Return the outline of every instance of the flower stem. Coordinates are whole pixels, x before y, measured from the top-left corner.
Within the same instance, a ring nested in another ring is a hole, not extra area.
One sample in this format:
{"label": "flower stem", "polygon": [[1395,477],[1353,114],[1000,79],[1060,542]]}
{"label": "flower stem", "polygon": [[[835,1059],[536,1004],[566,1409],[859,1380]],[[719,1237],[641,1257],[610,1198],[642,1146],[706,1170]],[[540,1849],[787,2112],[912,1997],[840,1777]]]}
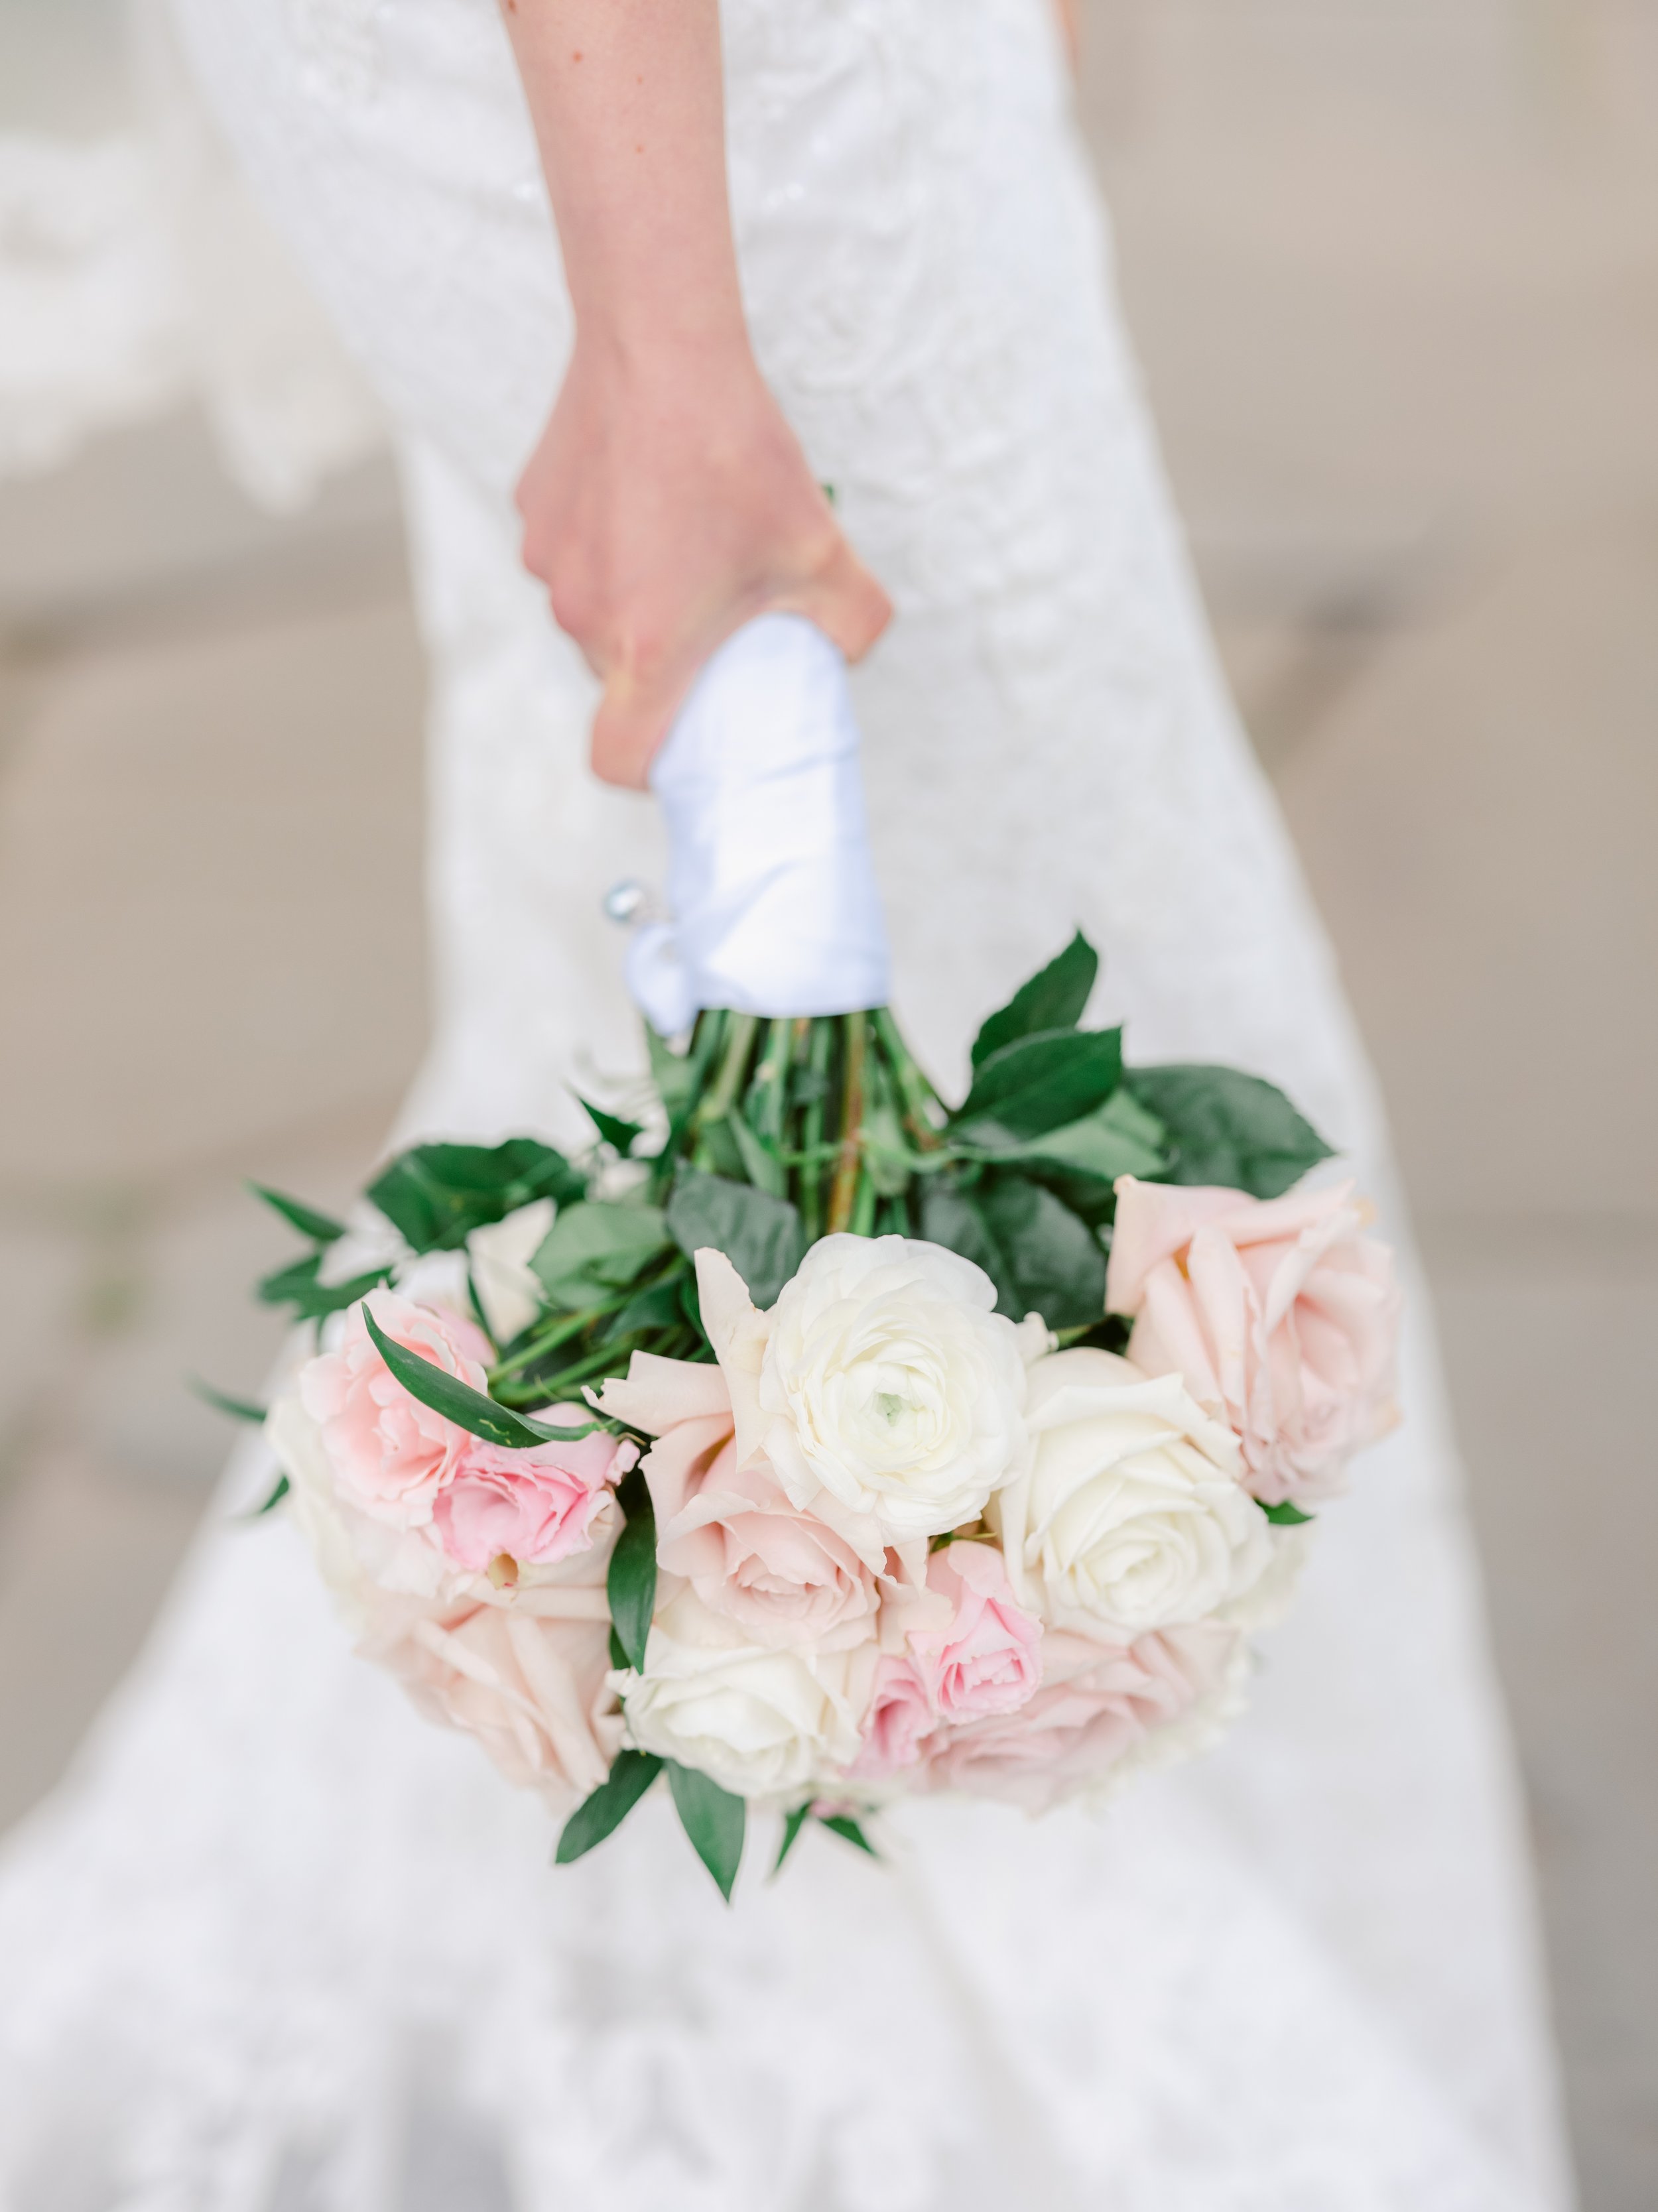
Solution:
{"label": "flower stem", "polygon": [[704,1103],[698,1121],[704,1126],[724,1118],[730,1111],[739,1092],[747,1059],[759,1028],[759,1017],[747,1014],[730,1015],[719,1073]]}
{"label": "flower stem", "polygon": [[862,1012],[844,1016],[844,1050],[839,1152],[828,1209],[827,1234],[844,1231],[851,1222],[858,1183],[863,1104],[863,1083],[867,1037],[867,1018]]}
{"label": "flower stem", "polygon": [[833,1040],[832,1022],[816,1018],[811,1022],[808,1068],[814,1083],[802,1114],[801,1151],[806,1165],[800,1176],[799,1201],[804,1232],[808,1243],[816,1241],[820,1232],[822,1209],[822,1173],[817,1161],[824,1151],[824,1095]]}

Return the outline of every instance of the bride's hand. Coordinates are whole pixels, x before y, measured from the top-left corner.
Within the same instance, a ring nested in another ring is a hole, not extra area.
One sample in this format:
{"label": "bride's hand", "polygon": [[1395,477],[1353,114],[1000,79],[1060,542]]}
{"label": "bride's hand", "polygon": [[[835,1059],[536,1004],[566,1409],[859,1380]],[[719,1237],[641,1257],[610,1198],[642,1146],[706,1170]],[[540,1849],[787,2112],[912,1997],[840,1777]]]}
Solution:
{"label": "bride's hand", "polygon": [[635,351],[605,337],[578,340],[558,402],[519,488],[526,565],[547,586],[555,619],[576,641],[606,688],[591,737],[593,767],[604,781],[637,787],[698,671],[722,641],[752,616],[776,608],[808,616],[854,660],[869,647],[891,617],[887,594],[852,552],[739,330],[680,342],[658,334]]}
{"label": "bride's hand", "polygon": [[527,565],[548,587],[555,618],[575,637],[606,688],[593,732],[593,767],[606,781],[636,787],[704,660],[746,619],[772,608],[808,615],[853,659],[869,647],[891,615],[884,592],[856,559],[755,363],[747,332],[728,203],[718,0],[502,0],[538,134],[578,331],[564,386],[519,489]]}

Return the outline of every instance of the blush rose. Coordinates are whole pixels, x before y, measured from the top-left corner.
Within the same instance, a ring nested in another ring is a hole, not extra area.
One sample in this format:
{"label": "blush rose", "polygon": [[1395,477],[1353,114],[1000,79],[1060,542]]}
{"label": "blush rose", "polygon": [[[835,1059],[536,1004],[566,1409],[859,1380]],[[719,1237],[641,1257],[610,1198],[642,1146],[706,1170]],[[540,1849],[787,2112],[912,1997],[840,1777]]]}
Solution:
{"label": "blush rose", "polygon": [[[338,1349],[308,1362],[297,1382],[305,1412],[319,1425],[330,1464],[344,1494],[363,1511],[397,1528],[411,1528],[430,1523],[435,1499],[476,1440],[413,1397],[393,1376],[369,1336],[361,1305],[347,1314]],[[459,1316],[421,1306],[386,1290],[378,1290],[363,1303],[388,1338],[477,1390],[484,1390],[491,1349],[481,1331]]]}
{"label": "blush rose", "polygon": [[1314,1504],[1338,1492],[1350,1459],[1396,1424],[1395,1364],[1401,1298],[1388,1249],[1363,1233],[1369,1214],[1346,1184],[1262,1202],[1231,1189],[1155,1186],[1121,1177],[1107,1285],[1108,1308],[1135,1321],[1128,1356],[1149,1374],[1179,1374],[1204,1409],[1226,1421],[1238,1438],[1251,1490],[1266,1504]]}

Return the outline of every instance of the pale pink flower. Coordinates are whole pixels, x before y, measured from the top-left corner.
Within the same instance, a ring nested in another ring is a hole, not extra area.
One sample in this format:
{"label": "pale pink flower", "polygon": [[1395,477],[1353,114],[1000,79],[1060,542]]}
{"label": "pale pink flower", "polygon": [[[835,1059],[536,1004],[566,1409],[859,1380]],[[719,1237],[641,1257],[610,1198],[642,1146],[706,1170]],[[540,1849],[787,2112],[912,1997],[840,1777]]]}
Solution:
{"label": "pale pink flower", "polygon": [[[416,1528],[430,1522],[434,1500],[478,1441],[416,1399],[394,1378],[369,1336],[360,1306],[346,1316],[339,1348],[307,1363],[297,1385],[305,1411],[320,1425],[329,1462],[344,1495],[364,1511],[398,1528]],[[422,1307],[381,1288],[364,1301],[385,1335],[479,1392],[485,1390],[491,1349],[481,1330],[453,1313]]]}
{"label": "pale pink flower", "polygon": [[1237,1632],[1208,1623],[1143,1635],[1129,1644],[1112,1644],[1065,1631],[1049,1630],[1044,1637],[1042,1685],[1019,1710],[944,1730],[924,1747],[925,1772],[917,1785],[1003,1800],[1035,1814],[1100,1787],[1118,1762],[1148,1741],[1156,1731],[1179,1720],[1224,1679],[1237,1642]]}
{"label": "pale pink flower", "polygon": [[1120,1178],[1107,1287],[1107,1309],[1135,1319],[1128,1357],[1149,1375],[1178,1374],[1202,1407],[1228,1423],[1240,1442],[1250,1490],[1265,1503],[1314,1503],[1338,1491],[1348,1460],[1396,1424],[1395,1359],[1401,1300],[1388,1249],[1362,1233],[1370,1217],[1347,1184],[1260,1202],[1233,1189],[1156,1186]]}
{"label": "pale pink flower", "polygon": [[622,1741],[623,1723],[618,1697],[611,1686],[610,1626],[604,1589],[600,1586],[540,1594],[566,1608],[559,1613],[484,1607],[448,1618],[409,1617],[412,1608],[387,1600],[381,1604],[378,1632],[371,1632],[361,1650],[396,1675],[423,1713],[475,1736],[509,1783],[540,1790],[560,1811],[570,1808],[603,1782]]}
{"label": "pale pink flower", "polygon": [[954,1612],[947,1627],[911,1633],[910,1646],[933,1711],[941,1720],[954,1723],[1013,1711],[1031,1698],[1041,1679],[1041,1626],[1015,1601],[1000,1552],[989,1544],[958,1540],[932,1555],[926,1571],[929,1589],[948,1600]]}
{"label": "pale pink flower", "polygon": [[[473,1438],[432,1503],[432,1530],[447,1557],[464,1569],[481,1572],[503,1554],[521,1564],[553,1564],[591,1545],[591,1525],[617,1483],[638,1460],[637,1445],[597,1431],[572,1441],[543,1445],[527,1451],[509,1450]],[[569,1409],[571,1426],[580,1422],[580,1413]]]}
{"label": "pale pink flower", "polygon": [[863,1725],[863,1745],[848,1776],[856,1780],[883,1780],[917,1765],[925,1742],[937,1727],[936,1717],[919,1670],[912,1659],[886,1654],[879,1661],[872,1696]]}
{"label": "pale pink flower", "polygon": [[[870,1565],[850,1540],[813,1512],[791,1504],[761,1449],[741,1464],[728,1394],[719,1369],[636,1354],[627,1382],[608,1382],[601,1402],[606,1410],[658,1437],[643,1462],[657,1521],[659,1565],[665,1572],[687,1579],[708,1609],[733,1621],[747,1638],[774,1648],[811,1646],[823,1651],[850,1649],[874,1634],[883,1588],[902,1571],[894,1554],[881,1570]],[[923,1553],[913,1562],[917,1582]]]}

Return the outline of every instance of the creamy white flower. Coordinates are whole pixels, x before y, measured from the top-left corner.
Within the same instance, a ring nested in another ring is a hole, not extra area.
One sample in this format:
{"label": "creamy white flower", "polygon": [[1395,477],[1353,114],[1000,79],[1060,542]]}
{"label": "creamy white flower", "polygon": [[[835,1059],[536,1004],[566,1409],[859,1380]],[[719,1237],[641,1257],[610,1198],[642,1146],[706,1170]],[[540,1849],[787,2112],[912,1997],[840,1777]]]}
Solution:
{"label": "creamy white flower", "polygon": [[290,1486],[284,1506],[314,1554],[320,1574],[350,1624],[360,1632],[367,1625],[372,1611],[373,1583],[358,1557],[345,1513],[338,1498],[333,1474],[320,1425],[304,1410],[296,1385],[291,1385],[274,1399],[265,1419],[265,1436]]}
{"label": "creamy white flower", "polygon": [[1259,1578],[1224,1610],[1224,1620],[1251,1635],[1277,1628],[1289,1613],[1311,1551],[1316,1528],[1312,1524],[1271,1528],[1270,1535],[1271,1554],[1267,1564]]}
{"label": "creamy white flower", "polygon": [[1020,1330],[994,1310],[997,1295],[988,1276],[970,1262],[934,1244],[893,1237],[875,1239],[838,1234],[815,1244],[769,1315],[758,1391],[768,1457],[793,1503],[815,1509],[824,1492],[849,1513],[867,1517],[888,1541],[942,1534],[979,1515],[989,1496],[1015,1473],[1027,1436],[1022,1418],[1027,1378]]}
{"label": "creamy white flower", "polygon": [[859,1725],[872,1682],[876,1654],[873,1640],[855,1650],[829,1654],[760,1645],[745,1640],[728,1619],[714,1613],[686,1585],[672,1596],[650,1628],[643,1672],[617,1677],[631,1738],[638,1747],[707,1773],[724,1789],[747,1798],[777,1798],[844,1770],[859,1749]]}
{"label": "creamy white flower", "polygon": [[1204,1620],[1240,1601],[1262,1575],[1271,1558],[1270,1523],[1241,1485],[1242,1463],[1231,1431],[1205,1416],[1175,1376],[1149,1379],[1124,1358],[1080,1347],[1052,1355],[1032,1369],[1027,1418],[1033,1437],[1024,1471],[991,1501],[986,1513],[1001,1535],[1016,1592],[1048,1622],[1125,1637]]}
{"label": "creamy white flower", "polygon": [[556,1208],[552,1199],[541,1199],[522,1207],[497,1222],[473,1230],[467,1241],[472,1282],[486,1326],[498,1346],[508,1342],[533,1322],[543,1303],[542,1286],[528,1264],[552,1225]]}

